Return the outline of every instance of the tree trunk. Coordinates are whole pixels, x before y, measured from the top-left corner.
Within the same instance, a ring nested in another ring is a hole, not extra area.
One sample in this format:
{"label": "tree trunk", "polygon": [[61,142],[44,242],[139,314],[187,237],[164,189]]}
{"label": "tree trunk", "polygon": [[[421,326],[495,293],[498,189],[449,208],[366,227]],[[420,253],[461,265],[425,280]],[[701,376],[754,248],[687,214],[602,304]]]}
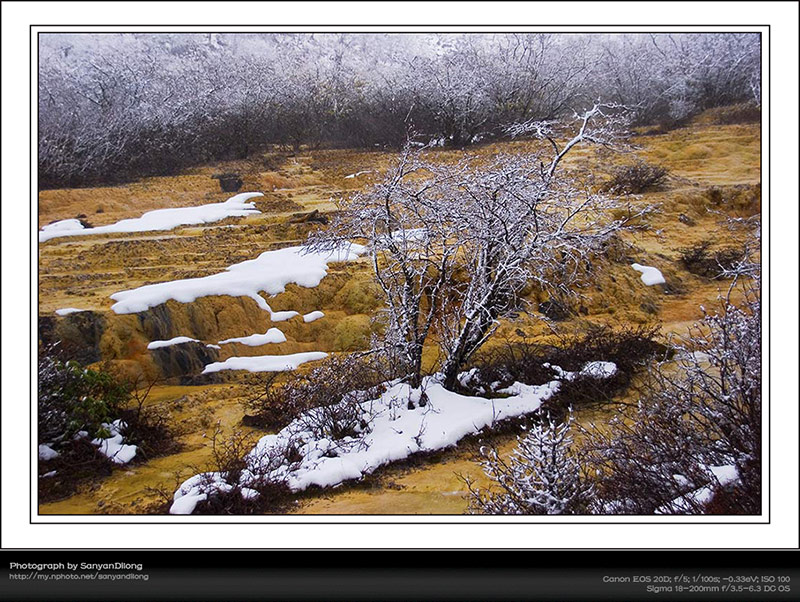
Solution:
{"label": "tree trunk", "polygon": [[471,322],[465,323],[458,343],[452,353],[450,353],[444,362],[442,369],[444,388],[452,391],[457,381],[457,376],[464,365],[481,345],[486,334],[493,323],[493,320],[486,319],[482,319],[476,322]]}

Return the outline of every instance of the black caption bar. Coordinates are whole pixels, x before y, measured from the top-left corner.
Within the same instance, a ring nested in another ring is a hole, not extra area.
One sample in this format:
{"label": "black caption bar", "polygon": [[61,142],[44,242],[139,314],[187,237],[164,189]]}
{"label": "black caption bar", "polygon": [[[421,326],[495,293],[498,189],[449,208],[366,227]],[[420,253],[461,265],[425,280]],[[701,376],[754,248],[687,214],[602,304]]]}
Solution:
{"label": "black caption bar", "polygon": [[758,551],[748,552],[637,552],[443,550],[431,551],[357,551],[327,550],[305,551],[106,551],[3,552],[0,576],[0,599],[45,601],[52,600],[294,600],[334,601],[387,600],[572,600],[611,601],[642,600],[677,601],[796,600],[800,598],[800,565],[797,554]]}

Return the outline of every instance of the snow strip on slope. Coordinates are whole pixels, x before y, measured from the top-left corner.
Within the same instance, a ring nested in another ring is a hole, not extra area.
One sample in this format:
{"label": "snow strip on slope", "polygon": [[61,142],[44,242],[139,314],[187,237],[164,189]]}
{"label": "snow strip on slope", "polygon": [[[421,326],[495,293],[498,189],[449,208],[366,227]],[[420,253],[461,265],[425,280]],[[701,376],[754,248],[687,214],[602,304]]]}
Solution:
{"label": "snow strip on slope", "polygon": [[302,316],[305,323],[309,323],[317,320],[325,316],[322,311],[313,311],[309,313]]}
{"label": "snow strip on slope", "polygon": [[298,369],[296,368],[305,362],[319,360],[325,358],[328,354],[324,352],[304,352],[286,355],[272,355],[241,357],[231,357],[222,362],[216,362],[206,365],[202,374],[206,374],[226,370],[245,370],[251,372],[279,372]]}
{"label": "snow strip on slope", "polygon": [[283,332],[276,328],[270,328],[265,334],[254,334],[243,337],[231,338],[219,341],[219,345],[231,343],[241,343],[250,346],[259,346],[271,343],[282,343],[287,340]]}
{"label": "snow strip on slope", "polygon": [[658,284],[664,284],[665,280],[661,272],[657,268],[649,266],[645,266],[635,263],[630,265],[635,271],[641,272],[641,279],[645,285],[650,286]]}
{"label": "snow strip on slope", "polygon": [[147,346],[147,349],[155,349],[170,346],[176,345],[189,342],[199,342],[198,340],[190,337],[184,336],[179,336],[168,340],[158,340],[150,342]]}
{"label": "snow strip on slope", "polygon": [[371,173],[371,170],[363,170],[365,171],[360,171],[355,173],[344,176],[344,179],[350,179],[366,174]]}
{"label": "snow strip on slope", "polygon": [[56,309],[55,313],[60,316],[65,316],[70,314],[75,313],[86,311],[90,311],[76,308],[62,308],[57,310]]}
{"label": "snow strip on slope", "polygon": [[[514,383],[517,393],[506,398],[487,399],[460,395],[444,389],[434,377],[427,377],[423,385],[429,401],[424,407],[407,410],[409,399],[419,399],[420,392],[403,383],[391,385],[378,399],[361,403],[365,418],[370,427],[356,438],[346,437],[340,440],[316,439],[311,432],[304,430],[304,419],[298,418],[278,433],[264,436],[246,457],[249,466],[240,476],[239,487],[247,487],[256,481],[263,458],[293,442],[302,458],[290,466],[284,464],[268,473],[267,478],[285,479],[291,490],[300,491],[314,485],[329,487],[350,479],[357,479],[383,465],[406,458],[416,452],[436,450],[455,445],[464,436],[475,433],[497,421],[534,412],[560,388],[560,382],[553,381],[537,386]],[[219,474],[206,473],[189,478],[176,492],[170,514],[190,514],[197,502],[219,489]],[[223,490],[230,490],[231,484],[224,484]]]}
{"label": "snow strip on slope", "polygon": [[271,312],[271,320],[274,322],[282,322],[299,315],[299,312],[291,310],[286,311]]}
{"label": "snow strip on slope", "polygon": [[308,251],[305,247],[291,247],[262,253],[259,257],[230,266],[223,272],[204,277],[171,281],[144,286],[115,293],[110,297],[117,302],[111,307],[118,315],[143,311],[172,299],[184,303],[192,302],[200,297],[215,295],[246,296],[252,298],[262,309],[269,311],[274,322],[288,312],[273,312],[259,292],[263,291],[270,295],[276,295],[284,291],[287,284],[292,283],[308,288],[316,287],[327,273],[328,264],[339,261],[349,261],[357,259],[366,249],[362,246],[351,242],[334,251],[321,253]]}
{"label": "snow strip on slope", "polygon": [[179,226],[214,222],[230,217],[238,217],[260,213],[252,202],[245,202],[249,199],[264,195],[258,191],[238,194],[221,203],[214,203],[194,207],[159,209],[147,212],[138,218],[125,219],[110,225],[91,228],[86,228],[76,219],[63,220],[43,227],[39,234],[39,243],[58,237],[113,233],[123,233],[164,230],[169,230]]}

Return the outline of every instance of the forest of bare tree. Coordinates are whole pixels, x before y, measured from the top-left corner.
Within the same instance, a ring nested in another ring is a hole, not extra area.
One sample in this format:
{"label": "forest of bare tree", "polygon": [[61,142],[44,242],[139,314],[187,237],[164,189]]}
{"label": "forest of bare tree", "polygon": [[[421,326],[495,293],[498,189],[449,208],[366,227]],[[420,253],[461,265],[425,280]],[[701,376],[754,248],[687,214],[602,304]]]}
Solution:
{"label": "forest of bare tree", "polygon": [[556,119],[590,107],[598,99],[632,108],[635,123],[675,127],[703,110],[736,102],[760,103],[760,42],[758,34],[403,34],[130,34],[89,35],[41,34],[39,61],[39,179],[41,187],[79,186],[129,180],[140,176],[173,174],[184,167],[210,161],[244,158],[275,144],[283,146],[400,148],[411,128],[423,142],[458,147],[503,137],[506,125]]}

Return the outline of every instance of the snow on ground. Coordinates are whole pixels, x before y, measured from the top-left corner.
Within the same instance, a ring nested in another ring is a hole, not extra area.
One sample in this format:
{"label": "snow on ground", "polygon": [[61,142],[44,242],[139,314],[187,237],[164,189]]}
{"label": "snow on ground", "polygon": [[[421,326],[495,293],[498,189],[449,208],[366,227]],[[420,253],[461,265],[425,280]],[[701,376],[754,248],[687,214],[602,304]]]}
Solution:
{"label": "snow on ground", "polygon": [[271,312],[271,320],[274,322],[280,322],[288,320],[300,314],[298,313],[300,312],[288,310],[290,311],[285,311]]}
{"label": "snow on ground", "polygon": [[617,366],[614,362],[602,361],[587,362],[579,371],[567,371],[557,365],[543,362],[543,366],[550,369],[555,372],[559,380],[564,380],[571,381],[580,376],[598,379],[604,379],[613,377],[617,371]]}
{"label": "snow on ground", "polygon": [[86,311],[90,311],[76,308],[62,308],[57,310],[56,309],[55,313],[60,316],[65,316],[70,314],[75,313]]}
{"label": "snow on ground", "polygon": [[366,250],[363,246],[351,242],[332,252],[312,252],[303,247],[291,247],[262,253],[259,257],[230,266],[223,272],[204,277],[163,282],[115,293],[111,297],[116,303],[111,307],[118,315],[143,311],[172,299],[185,303],[191,302],[200,297],[215,295],[246,296],[252,298],[263,309],[270,312],[273,321],[279,321],[287,312],[273,312],[259,292],[263,291],[270,295],[276,295],[284,291],[287,284],[292,283],[308,288],[316,287],[326,275],[329,263],[355,260]]}
{"label": "snow on ground", "polygon": [[606,361],[595,361],[587,363],[583,366],[579,373],[580,375],[599,379],[611,378],[617,373],[617,367],[615,363]]}
{"label": "snow on ground", "polygon": [[305,323],[309,323],[317,320],[321,318],[325,315],[322,311],[313,311],[309,313],[302,316]]}
{"label": "snow on ground", "polygon": [[230,217],[239,217],[260,213],[253,202],[246,202],[252,198],[264,195],[258,191],[238,194],[221,203],[214,203],[193,207],[161,209],[147,212],[138,218],[125,219],[110,225],[86,229],[77,219],[64,220],[43,227],[39,234],[39,242],[44,242],[53,238],[96,234],[141,232],[148,231],[169,230],[179,226],[214,222]]}
{"label": "snow on ground", "polygon": [[645,285],[650,286],[658,284],[663,284],[666,282],[661,272],[657,268],[649,266],[645,266],[635,263],[630,265],[635,271],[641,272],[641,279]]}
{"label": "snow on ground", "polygon": [[109,424],[105,423],[103,425],[109,432],[111,436],[107,438],[97,438],[92,440],[92,444],[98,447],[98,450],[112,460],[115,464],[126,464],[132,460],[136,455],[137,451],[137,446],[123,443],[123,436],[120,432],[125,426],[123,422],[118,419]]}
{"label": "snow on ground", "polygon": [[45,444],[39,444],[38,447],[38,459],[44,461],[48,461],[57,457],[61,454],[58,451],[54,450],[49,446]]}
{"label": "snow on ground", "polygon": [[[737,469],[735,465],[724,465],[722,466],[708,466],[704,467],[712,474],[717,483],[712,483],[696,489],[680,497],[657,509],[654,514],[691,513],[697,505],[702,505],[711,501],[717,484],[722,487],[738,481],[740,477]],[[672,475],[679,484],[685,483],[688,484],[688,480],[682,475]]]}
{"label": "snow on ground", "polygon": [[[508,397],[491,399],[461,395],[447,390],[433,377],[427,377],[422,384],[429,400],[426,406],[408,410],[409,399],[419,400],[420,392],[403,383],[396,383],[377,399],[363,402],[361,408],[369,427],[357,437],[348,437],[335,441],[325,438],[318,439],[305,428],[306,420],[302,416],[277,433],[263,437],[246,457],[248,469],[243,472],[239,482],[240,488],[254,484],[265,458],[278,454],[289,445],[296,446],[302,459],[288,466],[284,464],[268,473],[267,478],[285,479],[291,490],[300,491],[314,485],[329,487],[351,479],[357,479],[388,463],[404,459],[417,452],[437,450],[454,445],[465,436],[476,433],[498,421],[531,413],[539,409],[542,403],[558,391],[560,384],[557,380],[536,386],[515,383],[512,387],[516,392]],[[170,514],[190,514],[198,502],[220,487],[219,474],[206,473],[187,479],[176,492]],[[223,490],[230,490],[231,484],[223,484]]]}
{"label": "snow on ground", "polygon": [[[62,220],[43,226],[40,232],[47,233],[50,237],[59,236],[68,236],[70,232],[78,231],[84,229],[84,227],[80,220],[75,218],[71,219]],[[40,243],[41,241],[41,234],[40,236]]]}
{"label": "snow on ground", "polygon": [[265,334],[255,334],[243,337],[231,338],[221,341],[219,341],[219,345],[231,343],[241,343],[250,346],[259,346],[271,343],[282,343],[287,340],[283,332],[276,328],[270,328]]}
{"label": "snow on ground", "polygon": [[218,345],[214,344],[206,344],[206,347],[209,348],[220,350],[222,348]]}
{"label": "snow on ground", "polygon": [[371,173],[371,170],[363,170],[365,171],[360,171],[355,173],[344,176],[345,179],[350,179],[366,174]]}
{"label": "snow on ground", "polygon": [[199,342],[198,340],[190,337],[184,336],[179,336],[168,340],[158,340],[150,342],[147,346],[147,349],[155,349],[170,346],[176,345],[189,342]]}
{"label": "snow on ground", "polygon": [[325,358],[328,354],[324,352],[303,352],[286,355],[272,355],[241,357],[231,357],[222,362],[216,362],[206,365],[202,374],[212,373],[227,370],[246,370],[250,372],[279,372],[297,369],[298,366],[304,363]]}

